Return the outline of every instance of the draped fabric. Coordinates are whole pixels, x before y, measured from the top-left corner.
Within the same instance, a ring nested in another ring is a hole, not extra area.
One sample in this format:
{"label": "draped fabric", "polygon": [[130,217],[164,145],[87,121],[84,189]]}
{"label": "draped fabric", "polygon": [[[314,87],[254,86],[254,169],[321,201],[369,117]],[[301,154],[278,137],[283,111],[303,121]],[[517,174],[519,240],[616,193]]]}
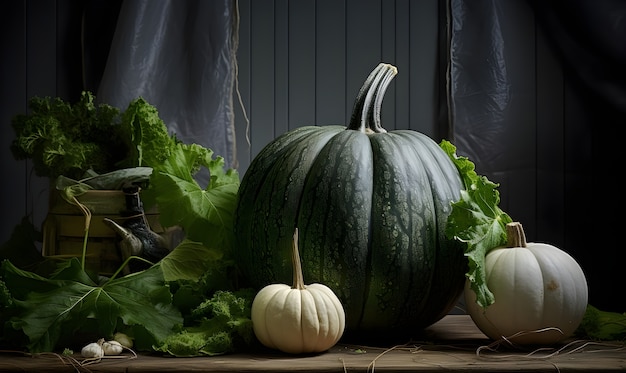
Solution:
{"label": "draped fabric", "polygon": [[[509,126],[517,120],[520,113],[514,106],[516,96],[535,95],[534,91],[524,91],[522,85],[513,83],[534,67],[521,65],[512,58],[522,52],[515,39],[515,30],[507,27],[515,23],[517,15],[510,11],[510,4],[495,0],[450,0],[450,111],[454,140],[459,149],[472,159],[479,160],[485,172],[505,169],[503,162],[516,162],[505,157],[515,137],[507,135],[515,130]],[[537,26],[543,29],[551,44],[551,48],[556,51],[565,70],[580,92],[590,92],[594,103],[586,102],[588,110],[598,117],[611,121],[618,115],[626,115],[626,17],[626,2],[619,0],[607,0],[591,1],[586,0],[558,1],[526,0],[533,10]],[[609,110],[598,110],[601,105]]]}
{"label": "draped fabric", "polygon": [[500,138],[505,135],[511,97],[511,86],[504,53],[505,44],[502,33],[501,24],[503,17],[498,0],[451,0],[450,5],[451,28],[450,37],[450,107],[454,141],[459,150],[473,160],[478,160],[485,171],[497,168],[495,163],[499,156],[506,153]]}
{"label": "draped fabric", "polygon": [[[204,1],[200,0],[173,1],[126,0],[122,4],[106,65],[97,96],[98,100],[124,109],[133,98],[142,97],[157,108],[169,131],[186,143],[196,143],[213,150],[215,154],[224,157],[227,167],[236,167],[233,94],[236,65],[235,56],[237,45],[237,11],[233,0]],[[208,181],[208,176],[201,173],[197,175],[200,183]]]}
{"label": "draped fabric", "polygon": [[459,154],[468,156],[476,164],[477,170],[499,184],[503,209],[525,225],[529,239],[551,243],[570,253],[581,263],[589,284],[590,303],[602,309],[623,312],[626,307],[626,297],[614,297],[614,290],[605,284],[623,283],[623,265],[615,257],[614,237],[610,232],[619,232],[618,219],[603,217],[611,207],[597,200],[599,193],[618,193],[609,176],[599,172],[612,160],[620,159],[620,139],[615,139],[616,129],[626,124],[626,5],[623,0],[527,0],[521,1],[477,0],[449,0],[448,16],[450,45],[448,94],[452,135]]}

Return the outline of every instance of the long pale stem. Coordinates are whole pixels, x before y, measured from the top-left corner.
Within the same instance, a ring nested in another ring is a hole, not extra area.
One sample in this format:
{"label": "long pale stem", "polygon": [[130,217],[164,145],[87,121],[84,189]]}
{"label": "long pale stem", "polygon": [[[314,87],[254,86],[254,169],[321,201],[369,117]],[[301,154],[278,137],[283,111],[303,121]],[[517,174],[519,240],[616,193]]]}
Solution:
{"label": "long pale stem", "polygon": [[301,263],[298,246],[298,228],[296,228],[293,236],[292,249],[292,255],[293,277],[293,284],[292,288],[295,289],[301,290],[305,289],[302,270]]}

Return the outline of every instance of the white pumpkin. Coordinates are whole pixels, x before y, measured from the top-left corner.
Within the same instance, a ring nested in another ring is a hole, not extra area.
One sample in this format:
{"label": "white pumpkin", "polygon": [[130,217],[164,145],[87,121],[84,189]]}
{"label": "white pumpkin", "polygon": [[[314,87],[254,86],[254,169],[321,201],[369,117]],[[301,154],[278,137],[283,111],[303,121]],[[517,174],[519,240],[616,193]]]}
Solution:
{"label": "white pumpkin", "polygon": [[588,298],[588,290],[586,278],[579,264],[567,253],[552,245],[540,243],[527,243],[522,226],[518,221],[507,225],[508,247],[502,247],[491,250],[486,256],[485,265],[487,284],[495,299],[494,303],[485,308],[476,303],[476,296],[466,281],[465,298],[467,310],[474,322],[483,333],[494,340],[505,338],[515,344],[552,344],[571,336],[582,320],[587,306]]}
{"label": "white pumpkin", "polygon": [[317,283],[308,285],[304,285],[298,246],[298,229],[294,234],[292,259],[294,278],[293,286],[282,284],[270,284],[260,290],[254,298],[251,310],[251,318],[255,335],[264,346],[291,354],[314,353],[326,351],[337,343],[343,335],[345,327],[345,313],[341,302],[331,289],[325,285]]}

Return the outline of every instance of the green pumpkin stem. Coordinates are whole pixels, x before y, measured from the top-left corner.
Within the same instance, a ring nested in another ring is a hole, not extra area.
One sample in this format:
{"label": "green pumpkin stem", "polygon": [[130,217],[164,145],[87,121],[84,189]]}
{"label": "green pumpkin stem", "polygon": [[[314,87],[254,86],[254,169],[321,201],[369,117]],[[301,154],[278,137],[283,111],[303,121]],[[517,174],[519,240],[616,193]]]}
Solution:
{"label": "green pumpkin stem", "polygon": [[296,228],[293,236],[292,249],[292,256],[293,278],[293,284],[292,289],[296,289],[301,290],[305,289],[301,264],[301,261],[299,253],[298,242],[298,228]]}
{"label": "green pumpkin stem", "polygon": [[380,116],[384,95],[391,81],[397,74],[398,71],[396,67],[390,64],[380,63],[370,74],[361,88],[356,98],[348,129],[360,131],[366,133],[383,133],[388,132],[382,127]]}
{"label": "green pumpkin stem", "polygon": [[527,243],[524,231],[521,223],[517,222],[511,222],[506,225],[507,241],[507,247],[511,248],[516,247],[520,247],[524,248],[527,247]]}

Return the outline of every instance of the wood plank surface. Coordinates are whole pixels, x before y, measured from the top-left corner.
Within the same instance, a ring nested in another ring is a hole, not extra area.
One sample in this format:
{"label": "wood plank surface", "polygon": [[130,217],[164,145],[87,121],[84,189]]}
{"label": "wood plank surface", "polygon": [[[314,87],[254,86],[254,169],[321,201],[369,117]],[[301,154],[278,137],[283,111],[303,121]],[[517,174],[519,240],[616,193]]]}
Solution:
{"label": "wood plank surface", "polygon": [[[295,356],[274,352],[262,352],[250,354],[235,354],[213,357],[179,358],[145,355],[134,357],[128,354],[120,358],[103,360],[97,363],[81,366],[72,365],[69,360],[50,354],[31,356],[7,352],[0,354],[0,372],[199,372],[203,371],[218,372],[406,372],[486,372],[622,372],[626,371],[626,348],[623,343],[592,343],[588,341],[570,341],[548,349],[515,349],[501,345],[493,350],[487,348],[492,342],[479,331],[467,315],[449,315],[437,323],[426,329],[422,339],[408,342],[400,346],[379,347],[339,344],[327,352],[315,355]],[[78,356],[74,356],[78,361],[83,360]]]}

